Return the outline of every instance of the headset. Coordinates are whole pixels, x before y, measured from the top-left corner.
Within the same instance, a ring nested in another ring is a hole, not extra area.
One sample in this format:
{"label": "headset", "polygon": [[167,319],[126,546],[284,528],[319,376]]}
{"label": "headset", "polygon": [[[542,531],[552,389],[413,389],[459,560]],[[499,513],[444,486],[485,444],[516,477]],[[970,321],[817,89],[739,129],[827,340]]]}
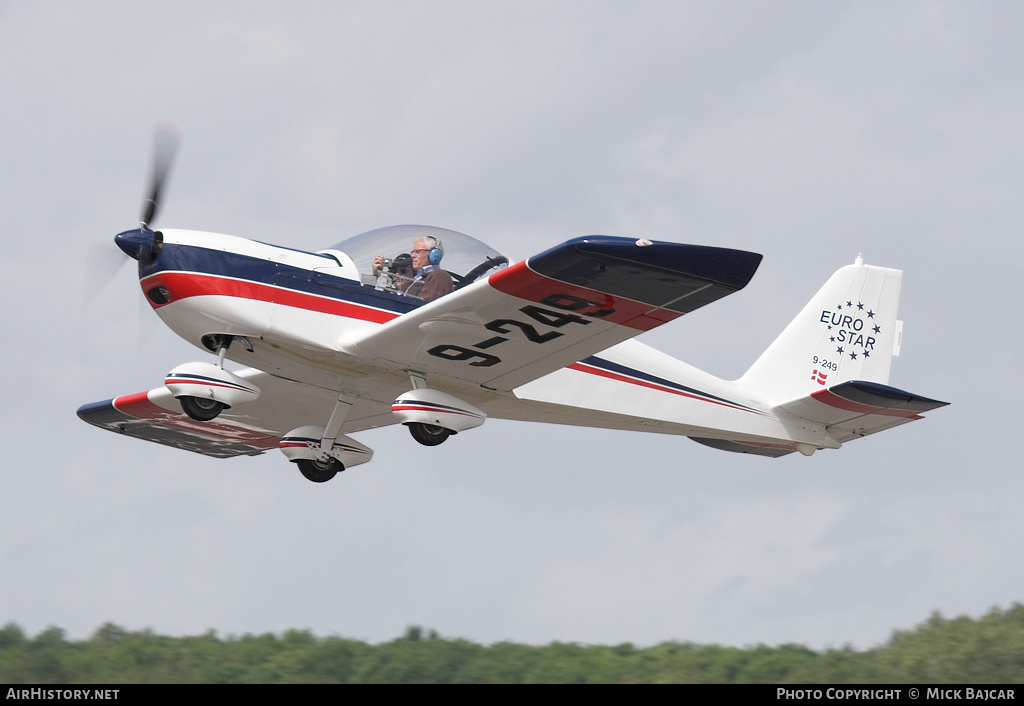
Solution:
{"label": "headset", "polygon": [[426,243],[432,243],[431,248],[428,254],[428,262],[432,265],[437,265],[441,262],[443,255],[443,245],[440,240],[431,236],[426,236],[421,239]]}

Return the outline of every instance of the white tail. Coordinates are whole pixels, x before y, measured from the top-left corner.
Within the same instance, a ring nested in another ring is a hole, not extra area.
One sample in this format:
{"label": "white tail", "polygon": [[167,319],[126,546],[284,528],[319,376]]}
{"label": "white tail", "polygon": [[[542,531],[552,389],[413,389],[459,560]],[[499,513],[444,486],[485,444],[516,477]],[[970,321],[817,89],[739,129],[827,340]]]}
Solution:
{"label": "white tail", "polygon": [[850,380],[863,380],[883,384],[888,383],[891,360],[900,323],[897,318],[902,271],[866,265],[859,255],[854,265],[844,267],[836,272],[737,383],[763,397],[766,402],[780,404]]}

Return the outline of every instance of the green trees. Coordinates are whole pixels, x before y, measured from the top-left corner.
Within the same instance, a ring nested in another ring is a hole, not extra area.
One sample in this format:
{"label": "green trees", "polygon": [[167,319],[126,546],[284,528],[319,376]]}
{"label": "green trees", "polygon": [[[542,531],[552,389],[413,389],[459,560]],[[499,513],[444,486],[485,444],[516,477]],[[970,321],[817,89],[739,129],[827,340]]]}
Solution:
{"label": "green trees", "polygon": [[950,681],[955,682],[1002,683],[1024,681],[1024,605],[1016,604],[1006,611],[995,609],[976,621],[963,616],[953,619],[945,619],[937,611],[923,624],[912,632],[897,632],[890,641],[888,647],[891,654],[889,665],[898,674],[905,675],[908,680],[924,682]]}
{"label": "green trees", "polygon": [[818,652],[799,645],[763,646],[739,648],[671,642],[640,649],[628,643],[612,647],[555,642],[545,646],[528,646],[504,642],[485,647],[462,639],[445,639],[413,625],[402,638],[376,645],[337,637],[318,638],[307,630],[290,630],[281,635],[268,634],[221,638],[213,630],[198,636],[175,638],[156,635],[150,631],[132,632],[107,622],[86,641],[68,641],[61,629],[50,627],[31,639],[14,623],[0,629],[0,683],[288,683],[311,682],[346,683],[638,683],[672,682],[761,683],[1024,683],[1024,606],[1017,604],[1006,610],[994,609],[977,620],[964,617],[947,619],[936,613],[912,631],[896,632],[884,646],[860,652],[847,647]]}

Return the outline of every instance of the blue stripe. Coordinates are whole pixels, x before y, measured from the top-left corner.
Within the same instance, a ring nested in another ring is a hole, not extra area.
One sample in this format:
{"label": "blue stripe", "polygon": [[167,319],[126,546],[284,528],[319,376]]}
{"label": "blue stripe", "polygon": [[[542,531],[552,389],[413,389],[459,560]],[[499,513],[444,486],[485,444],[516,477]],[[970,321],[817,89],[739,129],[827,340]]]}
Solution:
{"label": "blue stripe", "polygon": [[[230,381],[198,375],[182,373],[170,373],[166,378],[173,378],[181,382],[181,384],[189,384],[190,380],[213,382],[221,385],[230,386],[243,391],[252,392],[257,391],[253,388],[244,386]],[[200,381],[192,384],[202,384]]]}
{"label": "blue stripe", "polygon": [[440,411],[447,411],[449,410],[470,416],[478,417],[481,416],[468,410],[452,406],[444,405],[432,402],[425,402],[420,400],[410,399],[398,399],[392,405],[414,405],[426,407],[431,407]]}
{"label": "blue stripe", "polygon": [[656,384],[707,399],[712,400],[754,412],[760,413],[760,411],[724,398],[709,394],[690,387],[619,364],[595,356],[591,356],[579,362],[619,374]]}
{"label": "blue stripe", "polygon": [[[180,271],[245,280],[393,312],[399,314],[404,314],[422,305],[423,301],[364,286],[359,282],[317,271],[314,282],[312,270],[273,262],[261,258],[188,245],[166,244],[155,261],[149,264],[139,263],[139,279],[167,271]],[[324,259],[324,266],[338,265],[333,258],[306,253]]]}
{"label": "blue stripe", "polygon": [[[321,439],[317,438],[316,439],[303,437],[291,437],[287,436],[282,438],[279,444],[287,442],[294,443],[299,442],[311,444],[318,447],[321,443]],[[338,448],[342,450],[354,453],[368,453],[365,450],[348,445],[339,443],[335,441],[333,444],[333,448]]]}

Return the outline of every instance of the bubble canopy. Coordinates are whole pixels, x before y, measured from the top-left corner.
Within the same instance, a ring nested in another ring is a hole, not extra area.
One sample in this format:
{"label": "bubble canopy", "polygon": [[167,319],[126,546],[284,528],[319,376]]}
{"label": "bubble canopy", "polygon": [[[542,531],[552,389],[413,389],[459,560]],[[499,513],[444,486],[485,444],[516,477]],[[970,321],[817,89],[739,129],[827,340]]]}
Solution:
{"label": "bubble canopy", "polygon": [[409,254],[418,240],[425,237],[432,237],[439,241],[444,254],[439,266],[451,274],[457,288],[505,267],[509,264],[508,258],[482,242],[459,232],[437,227],[413,225],[401,225],[378,229],[361,234],[335,244],[329,249],[343,252],[351,258],[360,273],[370,273],[375,255],[380,255],[391,260],[402,254]]}

